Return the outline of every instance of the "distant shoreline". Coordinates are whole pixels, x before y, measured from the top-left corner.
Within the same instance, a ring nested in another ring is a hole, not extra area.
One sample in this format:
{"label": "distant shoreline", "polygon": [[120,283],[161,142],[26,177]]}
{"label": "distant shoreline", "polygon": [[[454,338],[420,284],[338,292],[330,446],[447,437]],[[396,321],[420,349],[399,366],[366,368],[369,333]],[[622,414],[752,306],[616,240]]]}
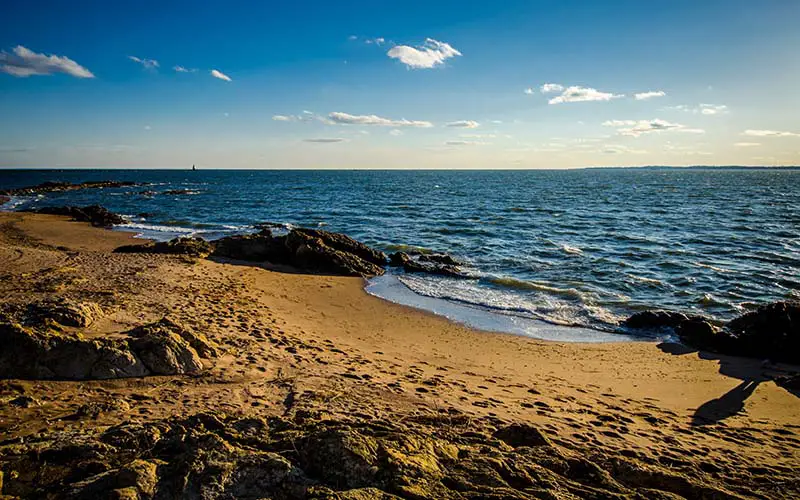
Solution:
{"label": "distant shoreline", "polygon": [[200,172],[237,171],[247,172],[251,171],[302,172],[316,171],[347,172],[359,171],[374,172],[404,172],[479,171],[491,172],[534,171],[573,171],[596,170],[738,170],[781,170],[800,171],[800,165],[790,166],[748,166],[742,165],[720,166],[709,165],[673,166],[645,165],[647,166],[597,166],[554,168],[500,168],[462,169],[397,169],[363,168],[352,169],[344,168],[297,169],[289,168],[251,168],[247,169],[229,168],[202,168],[194,171],[190,168],[182,167],[131,168],[127,167],[8,167],[0,166],[0,171],[13,172],[50,171],[57,172],[68,171],[72,172],[81,171],[123,172],[128,171],[177,171]]}

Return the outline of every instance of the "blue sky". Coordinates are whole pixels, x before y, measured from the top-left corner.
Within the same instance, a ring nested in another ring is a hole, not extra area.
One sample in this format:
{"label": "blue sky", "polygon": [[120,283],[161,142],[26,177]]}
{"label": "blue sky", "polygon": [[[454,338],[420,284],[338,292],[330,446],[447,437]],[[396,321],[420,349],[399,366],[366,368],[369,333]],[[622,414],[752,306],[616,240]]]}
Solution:
{"label": "blue sky", "polygon": [[800,57],[799,2],[792,0],[610,1],[437,1],[414,7],[391,2],[127,2],[9,1],[0,22],[0,167],[185,167],[192,164],[207,168],[549,168],[656,164],[679,165],[705,164],[800,165]]}

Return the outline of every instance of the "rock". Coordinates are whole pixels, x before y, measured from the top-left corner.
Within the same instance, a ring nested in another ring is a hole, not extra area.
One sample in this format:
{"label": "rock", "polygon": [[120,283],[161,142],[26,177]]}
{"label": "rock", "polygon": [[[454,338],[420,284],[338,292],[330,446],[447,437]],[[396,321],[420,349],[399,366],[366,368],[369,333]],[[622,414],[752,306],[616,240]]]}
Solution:
{"label": "rock", "polygon": [[422,262],[432,262],[434,263],[452,266],[459,266],[464,264],[451,256],[447,254],[442,253],[432,254],[425,254],[423,253],[418,256],[418,260]]}
{"label": "rock", "polygon": [[170,190],[166,190],[162,192],[162,194],[167,195],[179,195],[196,194],[197,192],[198,191],[187,189],[174,189]]}
{"label": "rock", "polygon": [[400,267],[404,266],[407,262],[411,261],[411,257],[407,253],[403,252],[395,252],[389,256],[390,261],[390,265],[394,267]]}
{"label": "rock", "polygon": [[0,205],[3,205],[11,201],[11,198],[9,196],[1,195],[0,196]]}
{"label": "rock", "polygon": [[8,404],[19,408],[29,408],[33,406],[39,406],[41,403],[33,397],[23,395],[15,398],[9,401],[8,400]]}
{"label": "rock", "polygon": [[384,274],[384,270],[381,266],[363,258],[357,254],[326,245],[324,238],[313,236],[317,231],[311,230],[292,230],[285,238],[285,243],[291,255],[291,265],[303,270],[318,273],[338,275],[367,277]]}
{"label": "rock", "polygon": [[81,418],[90,418],[97,419],[101,414],[108,413],[112,413],[120,415],[129,411],[131,407],[126,401],[117,399],[112,399],[107,401],[99,401],[87,403],[80,406],[76,412],[75,416]]}
{"label": "rock", "polygon": [[775,377],[774,380],[777,385],[786,389],[790,391],[800,391],[800,373],[796,373],[792,375],[787,375]]}
{"label": "rock", "polygon": [[[390,265],[397,267],[402,267],[405,272],[412,273],[424,273],[459,278],[468,278],[457,266],[444,263],[445,261],[452,260],[449,256],[445,257],[431,259],[423,254],[417,254],[415,259],[403,252],[396,252],[390,256]],[[443,254],[435,254],[440,256]]]}
{"label": "rock", "polygon": [[800,302],[792,301],[784,301],[764,305],[729,322],[724,328],[737,340],[734,342],[736,353],[753,357],[757,357],[790,363],[800,364]]}
{"label": "rock", "polygon": [[531,447],[538,446],[549,446],[550,443],[546,436],[537,428],[526,424],[511,424],[511,425],[498,429],[493,435],[494,438],[498,439],[515,448],[523,446]]}
{"label": "rock", "polygon": [[103,316],[103,312],[98,304],[86,302],[80,303],[64,298],[56,298],[30,304],[27,311],[26,323],[40,325],[52,321],[61,325],[71,327],[87,327],[96,320]]}
{"label": "rock", "polygon": [[116,188],[140,185],[139,183],[128,181],[87,181],[81,183],[75,184],[67,182],[46,182],[33,186],[11,189],[0,191],[0,194],[11,196],[40,194],[40,193],[69,191],[94,188]]}
{"label": "rock", "polygon": [[83,208],[71,206],[53,207],[44,207],[25,211],[44,214],[70,216],[74,221],[90,222],[93,226],[102,227],[109,227],[113,225],[123,224],[127,222],[123,217],[110,211],[105,208],[98,205],[83,207]]}
{"label": "rock", "polygon": [[302,228],[298,228],[291,231],[294,233],[300,233],[321,240],[325,246],[332,248],[341,252],[352,254],[360,258],[377,266],[385,266],[387,262],[387,256],[382,252],[373,249],[364,244],[353,239],[343,234],[314,229]]}
{"label": "rock", "polygon": [[0,321],[0,345],[5,346],[0,352],[0,378],[88,380],[86,379],[103,379],[196,373],[204,369],[200,357],[215,357],[218,349],[202,335],[189,331],[170,321],[166,320],[136,328],[127,333],[127,338],[90,340],[84,339],[80,336],[46,328],[37,329],[25,327],[3,317]]}
{"label": "rock", "polygon": [[163,254],[184,255],[202,258],[206,257],[214,251],[214,246],[210,243],[200,238],[188,237],[179,237],[166,242],[154,242],[138,245],[127,245],[119,247],[114,250],[115,253],[148,253]]}
{"label": "rock", "polygon": [[230,236],[213,241],[215,248],[213,256],[229,258],[239,260],[266,262],[277,264],[289,264],[291,256],[283,238],[274,238],[267,228],[255,234]]}
{"label": "rock", "polygon": [[646,311],[638,312],[629,317],[624,323],[625,327],[637,329],[652,329],[669,328],[673,329],[677,328],[680,324],[689,319],[687,315],[677,312],[662,310],[648,310]]}

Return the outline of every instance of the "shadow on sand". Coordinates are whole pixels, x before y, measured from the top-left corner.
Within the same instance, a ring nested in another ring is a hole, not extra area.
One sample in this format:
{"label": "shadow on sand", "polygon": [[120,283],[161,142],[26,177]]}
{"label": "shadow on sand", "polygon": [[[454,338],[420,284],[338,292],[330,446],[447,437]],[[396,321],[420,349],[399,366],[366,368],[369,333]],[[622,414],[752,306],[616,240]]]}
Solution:
{"label": "shadow on sand", "polygon": [[[700,359],[719,361],[719,372],[723,375],[741,380],[740,384],[721,396],[706,402],[696,409],[692,419],[692,426],[699,426],[715,424],[735,415],[744,409],[745,402],[762,382],[773,380],[774,376],[783,372],[779,367],[768,368],[763,361],[701,351],[679,343],[665,342],[658,345],[659,349],[666,353],[678,356],[697,353]],[[788,391],[799,397],[800,392],[794,391]]]}

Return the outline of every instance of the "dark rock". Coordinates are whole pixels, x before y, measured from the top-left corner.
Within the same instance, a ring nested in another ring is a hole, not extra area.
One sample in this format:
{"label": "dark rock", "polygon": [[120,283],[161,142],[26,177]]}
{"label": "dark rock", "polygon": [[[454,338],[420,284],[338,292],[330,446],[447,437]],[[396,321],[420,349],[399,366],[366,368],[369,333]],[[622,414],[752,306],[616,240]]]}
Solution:
{"label": "dark rock", "polygon": [[390,265],[394,267],[400,267],[404,266],[407,262],[411,261],[411,257],[407,253],[403,252],[395,252],[389,256],[390,261]]}
{"label": "dark rock", "polygon": [[778,376],[774,378],[775,383],[779,386],[793,392],[800,391],[800,373],[795,373],[794,375],[788,375]]}
{"label": "dark rock", "polygon": [[97,227],[109,227],[113,225],[123,224],[127,222],[123,217],[110,211],[105,208],[98,205],[83,207],[83,208],[71,206],[55,207],[44,207],[25,211],[44,214],[69,216],[76,221],[88,222]]}
{"label": "dark rock", "polygon": [[457,260],[448,254],[423,254],[418,255],[418,260],[422,262],[432,262],[434,263],[452,266],[459,266],[464,264]]}
{"label": "dark rock", "polygon": [[29,408],[33,406],[39,406],[40,402],[31,396],[19,396],[8,401],[9,405],[20,408]]}
{"label": "dark rock", "polygon": [[11,198],[7,196],[3,195],[0,195],[0,205],[3,205],[11,201]]}
{"label": "dark rock", "polygon": [[341,252],[352,254],[366,261],[379,266],[385,266],[387,262],[387,258],[384,253],[373,249],[364,244],[353,239],[343,234],[314,229],[302,228],[298,228],[291,231],[294,233],[300,233],[321,240],[324,245]]}
{"label": "dark rock", "polygon": [[435,259],[424,258],[422,253],[414,256],[417,258],[413,258],[404,252],[397,252],[390,255],[390,265],[397,267],[402,267],[405,272],[412,273],[422,273],[438,275],[459,278],[468,278],[456,265],[446,264],[445,261],[453,260],[447,256],[447,258]]}
{"label": "dark rock", "polygon": [[125,338],[93,340],[49,328],[28,328],[12,321],[8,317],[0,318],[0,345],[4,346],[0,351],[0,378],[47,379],[62,379],[75,380],[138,377],[154,374],[169,375],[200,372],[204,367],[199,357],[214,357],[217,353],[216,347],[203,336],[192,332],[168,320],[164,320],[131,330]]}
{"label": "dark rock", "polygon": [[725,329],[735,338],[736,353],[747,356],[764,358],[791,363],[800,364],[800,302],[792,301],[785,301],[764,305],[753,311],[736,318],[725,325]]}
{"label": "dark rock", "polygon": [[174,189],[170,190],[166,190],[161,194],[168,195],[180,195],[197,194],[198,192],[199,191],[188,189]]}
{"label": "dark rock", "polygon": [[150,218],[154,216],[155,215],[154,213],[146,212],[142,212],[137,214],[137,217],[144,218]]}
{"label": "dark rock", "polygon": [[81,183],[75,184],[67,182],[46,182],[33,186],[11,189],[0,191],[0,194],[11,196],[39,194],[50,192],[59,192],[97,188],[116,188],[140,185],[139,183],[128,181],[87,181]]}
{"label": "dark rock", "polygon": [[502,441],[515,448],[523,446],[531,447],[538,446],[549,446],[550,443],[546,436],[537,428],[526,424],[511,424],[494,432],[493,437]]}
{"label": "dark rock", "polygon": [[673,329],[677,328],[680,324],[689,319],[687,315],[677,312],[662,310],[648,310],[646,311],[638,312],[629,317],[624,323],[624,326],[636,329],[652,329],[669,328]]}
{"label": "dark rock", "polygon": [[166,242],[154,242],[138,245],[127,245],[116,248],[113,252],[120,253],[151,253],[162,254],[185,255],[203,258],[211,254],[214,250],[214,245],[200,238],[188,237],[179,237]]}
{"label": "dark rock", "polygon": [[270,262],[276,264],[289,264],[291,260],[291,254],[285,243],[285,239],[281,237],[276,238],[271,235],[270,231],[265,229],[255,234],[230,236],[213,241],[215,248],[213,255],[232,259],[263,262]]}

